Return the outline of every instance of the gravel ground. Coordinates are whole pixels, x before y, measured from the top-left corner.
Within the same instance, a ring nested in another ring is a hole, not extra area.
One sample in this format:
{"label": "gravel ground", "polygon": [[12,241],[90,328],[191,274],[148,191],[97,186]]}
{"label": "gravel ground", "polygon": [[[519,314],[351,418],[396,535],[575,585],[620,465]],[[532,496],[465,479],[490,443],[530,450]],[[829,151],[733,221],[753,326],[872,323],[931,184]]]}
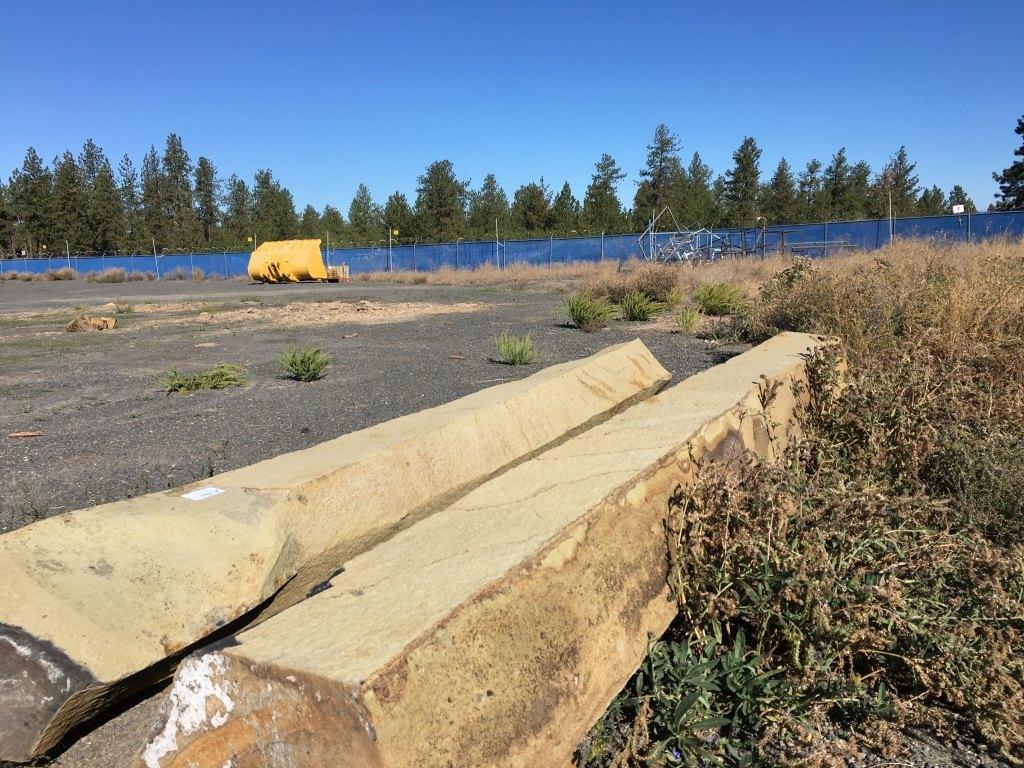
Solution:
{"label": "gravel ground", "polygon": [[[500,289],[373,285],[256,286],[232,283],[145,283],[104,285],[77,283],[0,284],[0,435],[27,430],[45,432],[45,437],[0,440],[0,532],[57,513],[176,486],[310,445],[534,372],[543,366],[588,355],[610,344],[640,336],[677,381],[712,364],[728,353],[695,339],[632,324],[589,335],[563,325],[561,298],[552,292],[518,293]],[[259,319],[263,309],[298,300],[321,301],[480,303],[480,311],[425,316],[402,322],[339,324],[283,328]],[[192,372],[221,362],[236,363],[246,370],[250,384],[242,388],[167,396],[154,382],[168,367]],[[92,313],[107,301],[141,307],[144,301],[191,303],[188,310],[157,314],[149,312],[119,315],[117,330],[65,334],[62,328],[80,306]],[[326,378],[306,385],[282,378],[276,357],[288,344],[316,343],[333,356]],[[516,368],[490,362],[494,336],[503,331],[532,334],[541,353],[537,363]],[[245,306],[253,310],[252,319],[219,323],[217,313],[235,317]],[[202,312],[210,312],[212,321],[198,322]]]}
{"label": "gravel ground", "polygon": [[[0,294],[0,532],[61,512],[172,487],[316,443],[534,372],[544,366],[589,355],[611,344],[640,337],[678,381],[737,352],[642,324],[624,324],[590,335],[565,326],[561,297],[552,290],[514,291],[504,288],[458,288],[380,284],[264,286],[226,282],[97,284],[79,283],[1,283]],[[339,301],[376,303],[479,303],[480,311],[419,316],[407,321],[370,324],[355,322],[282,328],[260,318],[264,309],[299,301]],[[133,701],[116,716],[87,733],[54,760],[53,765],[98,768],[124,767],[147,733],[160,698],[152,690]],[[169,367],[191,372],[222,362],[243,365],[250,382],[243,388],[168,396],[158,390],[154,380]],[[290,344],[316,343],[333,356],[326,378],[306,385],[281,377],[277,361],[280,351]],[[511,367],[491,362],[494,337],[502,331],[532,334],[541,355],[531,366]],[[135,305],[137,312],[119,315],[115,331],[66,333],[63,326],[79,312],[93,314],[106,302]],[[141,312],[145,302],[188,305],[168,313]],[[7,433],[40,430],[42,437],[10,439]],[[242,307],[255,310],[246,318],[222,322],[216,316],[236,317]]]}

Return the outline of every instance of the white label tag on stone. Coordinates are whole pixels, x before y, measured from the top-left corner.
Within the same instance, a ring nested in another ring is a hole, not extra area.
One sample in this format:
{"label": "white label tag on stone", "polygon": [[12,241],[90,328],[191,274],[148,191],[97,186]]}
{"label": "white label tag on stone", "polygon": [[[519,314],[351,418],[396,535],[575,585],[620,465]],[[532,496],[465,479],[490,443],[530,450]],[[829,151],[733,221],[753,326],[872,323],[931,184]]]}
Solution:
{"label": "white label tag on stone", "polygon": [[183,494],[182,493],[183,498],[195,501],[200,501],[224,493],[224,489],[223,489],[210,486],[202,488]]}

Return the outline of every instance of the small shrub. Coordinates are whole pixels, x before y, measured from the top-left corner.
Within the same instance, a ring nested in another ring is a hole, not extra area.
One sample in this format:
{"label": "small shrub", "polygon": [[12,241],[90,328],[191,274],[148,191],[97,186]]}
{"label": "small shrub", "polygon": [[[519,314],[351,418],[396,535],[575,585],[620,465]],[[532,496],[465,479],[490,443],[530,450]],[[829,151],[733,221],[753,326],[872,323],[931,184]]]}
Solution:
{"label": "small shrub", "polygon": [[678,286],[672,288],[668,293],[662,303],[664,304],[665,309],[671,310],[674,309],[682,303],[684,296],[680,288]]}
{"label": "small shrub", "polygon": [[57,269],[48,269],[42,276],[42,280],[47,281],[59,281],[74,280],[78,278],[78,273],[73,269],[69,267],[62,267]]}
{"label": "small shrub", "polygon": [[200,267],[194,267],[191,272],[191,281],[202,281],[206,279],[205,273]]}
{"label": "small shrub", "polygon": [[151,271],[147,271],[143,273],[145,281],[154,281],[158,278],[155,273]]}
{"label": "small shrub", "polygon": [[715,316],[735,314],[743,307],[744,297],[740,288],[732,284],[723,282],[713,282],[703,284],[696,293],[695,300],[702,313]]}
{"label": "small shrub", "polygon": [[533,362],[537,358],[537,353],[530,335],[519,337],[503,332],[495,341],[496,347],[501,357],[502,362],[511,365],[525,365]]}
{"label": "small shrub", "polygon": [[128,282],[137,282],[142,281],[146,279],[146,273],[136,270],[128,273],[127,278]]}
{"label": "small shrub", "polygon": [[121,268],[110,268],[98,273],[94,272],[90,272],[87,277],[88,282],[109,283],[120,283],[125,282],[127,278],[127,274],[125,270]]}
{"label": "small shrub", "polygon": [[607,326],[609,322],[615,315],[615,309],[605,298],[594,298],[582,291],[571,296],[566,302],[566,308],[572,322],[581,330],[585,332],[593,332]]}
{"label": "small shrub", "polygon": [[629,290],[640,292],[652,300],[663,303],[668,302],[673,292],[678,293],[678,281],[679,273],[678,268],[664,264],[647,263],[638,267],[628,276],[627,283]]}
{"label": "small shrub", "polygon": [[29,282],[33,281],[37,277],[34,273],[26,271],[17,273],[17,279],[22,282]]}
{"label": "small shrub", "polygon": [[179,266],[164,273],[162,277],[166,280],[175,280],[180,281],[185,279],[185,270]]}
{"label": "small shrub", "polygon": [[676,326],[677,330],[683,333],[690,334],[694,333],[701,325],[701,314],[697,309],[690,307],[686,307],[676,316]]}
{"label": "small shrub", "polygon": [[308,344],[301,348],[291,347],[283,352],[280,357],[280,363],[282,367],[290,377],[303,382],[310,382],[322,378],[326,368],[330,363],[330,357],[316,346]]}
{"label": "small shrub", "polygon": [[14,270],[9,270],[4,272],[0,273],[0,281],[12,281],[17,279],[17,272]]}
{"label": "small shrub", "polygon": [[183,374],[175,369],[171,369],[158,379],[158,384],[162,390],[169,394],[176,392],[183,394],[189,394],[195,391],[214,389],[222,389],[234,386],[244,386],[247,382],[244,372],[238,365],[220,364],[211,369],[197,373],[189,374]]}
{"label": "small shrub", "polygon": [[622,318],[627,321],[647,321],[663,309],[663,305],[653,300],[643,293],[633,290],[624,294],[620,303]]}

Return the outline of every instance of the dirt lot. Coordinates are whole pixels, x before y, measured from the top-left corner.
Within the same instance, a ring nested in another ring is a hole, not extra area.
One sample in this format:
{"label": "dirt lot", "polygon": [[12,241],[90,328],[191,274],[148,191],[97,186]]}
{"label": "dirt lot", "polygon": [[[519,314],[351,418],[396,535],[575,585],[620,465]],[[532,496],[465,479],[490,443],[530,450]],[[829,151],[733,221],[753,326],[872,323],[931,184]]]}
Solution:
{"label": "dirt lot", "polygon": [[[738,351],[645,324],[620,324],[589,335],[565,325],[563,298],[551,289],[515,291],[508,288],[376,284],[269,286],[224,282],[95,284],[75,281],[68,283],[0,283],[0,532],[65,511],[172,487],[335,437],[534,372],[545,365],[585,356],[607,345],[640,337],[678,381]],[[158,698],[151,692],[72,745],[52,765],[106,768],[125,765],[148,729]],[[245,388],[167,396],[156,387],[156,378],[170,367],[193,372],[223,362],[242,365],[250,381]],[[333,356],[325,379],[305,385],[282,377],[276,358],[289,344],[316,343]],[[511,367],[491,362],[494,337],[502,331],[532,334],[541,355],[531,366]],[[110,301],[120,306],[117,330],[67,334],[63,327],[77,314],[101,315],[99,308]],[[7,438],[13,432],[45,432],[41,437]]]}

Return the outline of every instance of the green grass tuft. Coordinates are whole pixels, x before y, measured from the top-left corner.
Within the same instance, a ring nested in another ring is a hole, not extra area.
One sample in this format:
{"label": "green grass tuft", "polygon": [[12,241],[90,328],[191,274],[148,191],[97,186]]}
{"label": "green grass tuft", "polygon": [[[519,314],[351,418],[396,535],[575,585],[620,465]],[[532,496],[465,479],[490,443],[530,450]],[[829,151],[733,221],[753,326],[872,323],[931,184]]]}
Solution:
{"label": "green grass tuft", "polygon": [[653,300],[641,291],[631,290],[625,293],[620,302],[620,308],[624,321],[648,321],[665,307],[662,303]]}
{"label": "green grass tuft", "polygon": [[585,292],[578,292],[566,300],[566,308],[572,322],[581,330],[585,332],[593,332],[607,326],[615,314],[615,309],[605,298],[593,298]]}
{"label": "green grass tuft", "polygon": [[530,335],[519,337],[503,332],[495,341],[496,347],[504,363],[511,365],[525,365],[533,362],[538,355]]}
{"label": "green grass tuft", "polygon": [[161,389],[169,394],[176,392],[182,394],[189,394],[199,390],[222,389],[229,387],[242,387],[248,382],[243,370],[239,366],[228,364],[220,364],[206,371],[189,374],[184,374],[175,369],[169,370],[158,379],[158,383]]}
{"label": "green grass tuft", "polygon": [[283,352],[280,357],[280,364],[289,377],[304,382],[310,382],[323,378],[325,370],[331,362],[330,357],[317,347],[308,343],[301,348],[291,347]]}
{"label": "green grass tuft", "polygon": [[695,300],[701,312],[707,315],[717,316],[735,314],[744,307],[744,296],[742,291],[739,287],[729,283],[721,282],[710,282],[702,285],[698,290],[695,296]]}
{"label": "green grass tuft", "polygon": [[676,316],[676,324],[677,330],[683,333],[692,334],[701,326],[701,315],[699,311],[692,307],[686,307]]}

